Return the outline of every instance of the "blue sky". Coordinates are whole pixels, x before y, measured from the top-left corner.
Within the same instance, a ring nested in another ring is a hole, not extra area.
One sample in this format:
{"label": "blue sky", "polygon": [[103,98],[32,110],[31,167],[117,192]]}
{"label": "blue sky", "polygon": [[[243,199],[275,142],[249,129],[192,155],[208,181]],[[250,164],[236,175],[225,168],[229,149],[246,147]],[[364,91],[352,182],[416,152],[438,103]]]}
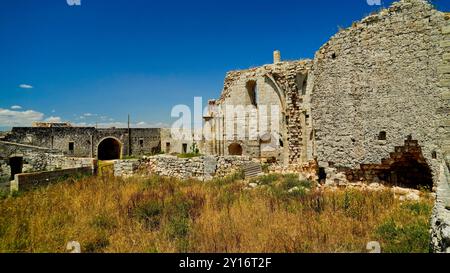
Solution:
{"label": "blue sky", "polygon": [[[346,27],[381,7],[368,5],[366,0],[342,0],[338,1],[320,0],[303,1],[297,0],[244,0],[208,1],[92,0],[81,0],[81,6],[69,6],[65,0],[16,0],[2,1],[0,9],[0,128],[30,125],[33,120],[69,121],[81,125],[123,125],[129,113],[135,126],[158,126],[174,122],[170,115],[172,107],[178,104],[193,105],[193,96],[201,96],[205,100],[219,97],[226,71],[261,65],[272,62],[272,50],[281,49],[283,59],[313,58],[315,52],[338,30],[338,26]],[[450,0],[436,0],[435,3],[440,10],[450,10]],[[383,1],[383,6],[388,6],[394,1]]]}

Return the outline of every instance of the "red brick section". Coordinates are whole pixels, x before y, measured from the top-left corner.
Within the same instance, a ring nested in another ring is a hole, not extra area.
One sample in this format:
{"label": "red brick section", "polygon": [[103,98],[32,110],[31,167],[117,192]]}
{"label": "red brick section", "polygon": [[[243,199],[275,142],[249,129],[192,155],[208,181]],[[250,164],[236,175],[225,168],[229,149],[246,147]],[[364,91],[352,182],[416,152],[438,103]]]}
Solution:
{"label": "red brick section", "polygon": [[431,171],[423,155],[422,150],[417,141],[409,137],[405,141],[403,146],[396,146],[394,152],[390,153],[390,157],[382,160],[381,164],[361,164],[359,169],[350,169],[342,170],[346,172],[347,179],[351,182],[372,182],[377,180],[381,183],[393,185],[412,187],[425,186],[432,187],[433,185]]}

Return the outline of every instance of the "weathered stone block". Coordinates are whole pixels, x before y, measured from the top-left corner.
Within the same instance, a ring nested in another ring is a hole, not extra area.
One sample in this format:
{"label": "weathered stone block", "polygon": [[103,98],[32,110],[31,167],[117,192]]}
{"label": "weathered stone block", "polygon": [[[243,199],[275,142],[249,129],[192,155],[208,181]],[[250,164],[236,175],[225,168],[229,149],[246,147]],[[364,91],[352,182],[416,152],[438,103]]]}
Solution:
{"label": "weathered stone block", "polygon": [[450,65],[440,65],[442,66],[438,66],[438,73],[443,74],[450,74]]}
{"label": "weathered stone block", "polygon": [[[441,95],[441,98],[445,100],[449,100],[450,98],[450,91],[445,91],[447,92],[443,92]],[[447,80],[448,84],[450,84],[450,80]],[[450,85],[446,85],[446,86],[450,86]]]}
{"label": "weathered stone block", "polygon": [[[439,85],[442,87],[450,87],[450,79],[442,79],[441,81],[440,79]],[[445,99],[444,96],[446,94],[444,91],[443,95],[442,93],[443,99]]]}
{"label": "weathered stone block", "polygon": [[450,25],[448,26],[446,26],[442,28],[442,33],[445,34],[450,34]]}
{"label": "weathered stone block", "polygon": [[441,42],[441,47],[448,48],[446,47],[450,47],[450,40],[446,40]]}
{"label": "weathered stone block", "polygon": [[19,184],[17,180],[14,180],[10,182],[10,190],[11,194],[12,194],[19,191]]}
{"label": "weathered stone block", "polygon": [[443,60],[446,61],[450,61],[450,53],[447,53],[443,55]]}

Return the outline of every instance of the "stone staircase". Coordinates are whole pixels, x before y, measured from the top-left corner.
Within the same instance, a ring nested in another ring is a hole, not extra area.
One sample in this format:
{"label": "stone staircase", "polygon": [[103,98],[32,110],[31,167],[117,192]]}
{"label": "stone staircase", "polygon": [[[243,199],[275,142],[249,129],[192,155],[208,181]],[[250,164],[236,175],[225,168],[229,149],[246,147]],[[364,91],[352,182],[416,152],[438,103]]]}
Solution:
{"label": "stone staircase", "polygon": [[244,166],[244,170],[245,178],[251,178],[256,177],[262,174],[263,174],[262,167],[260,164],[253,162],[252,163],[248,163],[248,164]]}

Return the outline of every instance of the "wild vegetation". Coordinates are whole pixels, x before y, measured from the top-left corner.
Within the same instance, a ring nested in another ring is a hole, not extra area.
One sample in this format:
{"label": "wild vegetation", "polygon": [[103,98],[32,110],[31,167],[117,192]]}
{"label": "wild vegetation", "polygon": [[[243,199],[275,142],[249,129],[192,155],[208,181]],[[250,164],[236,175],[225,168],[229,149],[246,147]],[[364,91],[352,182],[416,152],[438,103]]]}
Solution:
{"label": "wild vegetation", "polygon": [[79,241],[83,252],[260,252],[367,252],[366,246],[369,241],[380,241],[383,252],[428,252],[429,237],[428,232],[432,201],[427,199],[417,202],[399,202],[390,191],[375,192],[352,190],[324,191],[317,190],[312,182],[298,180],[296,175],[266,175],[250,182],[260,185],[252,190],[239,174],[205,183],[193,180],[180,180],[155,176],[149,177],[115,178],[111,176],[93,177],[73,179],[10,197],[2,196],[0,202],[0,252],[66,252],[66,244],[71,241]]}

